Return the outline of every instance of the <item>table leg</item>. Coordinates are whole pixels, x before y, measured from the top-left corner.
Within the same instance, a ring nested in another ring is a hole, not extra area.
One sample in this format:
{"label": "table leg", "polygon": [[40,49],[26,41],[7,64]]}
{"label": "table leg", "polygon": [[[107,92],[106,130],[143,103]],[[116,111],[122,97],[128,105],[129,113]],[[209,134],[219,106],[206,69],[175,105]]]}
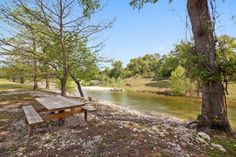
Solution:
{"label": "table leg", "polygon": [[[65,118],[59,118],[59,120],[58,121],[60,126],[64,124],[65,122]],[[62,110],[60,111],[58,112],[61,113],[65,112],[66,111]]]}
{"label": "table leg", "polygon": [[88,115],[87,111],[84,111],[84,118],[87,123],[87,113]]}

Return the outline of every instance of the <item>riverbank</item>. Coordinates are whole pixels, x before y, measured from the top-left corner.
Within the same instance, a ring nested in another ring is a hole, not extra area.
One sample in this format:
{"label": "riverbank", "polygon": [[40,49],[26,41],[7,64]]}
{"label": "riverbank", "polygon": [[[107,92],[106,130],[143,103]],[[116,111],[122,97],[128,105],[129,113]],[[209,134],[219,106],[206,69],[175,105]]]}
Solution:
{"label": "riverbank", "polygon": [[[169,87],[169,79],[162,78],[148,77],[144,77],[138,76],[140,77],[132,77],[124,79],[124,84],[123,89],[127,91],[143,93],[148,93],[162,95],[171,95],[171,91]],[[234,82],[229,82],[228,87],[228,93],[230,94],[226,94],[227,100],[232,104],[231,102],[236,102],[236,83]],[[192,93],[187,92],[185,97],[188,97],[201,98],[201,93],[198,97],[198,94],[195,92],[190,92]],[[95,81],[96,87],[99,88],[111,89],[113,87],[103,87],[101,82],[100,84],[99,81]]]}
{"label": "riverbank", "polygon": [[108,87],[94,86],[83,86],[82,88],[87,90],[91,90],[102,91],[112,91],[115,89],[112,87]]}
{"label": "riverbank", "polygon": [[[124,79],[123,85],[123,89],[127,91],[137,92],[144,93],[161,94],[166,95],[170,95],[171,93],[170,94],[169,84],[169,80],[167,79],[159,79],[148,77],[132,77]],[[103,87],[104,83],[101,82],[96,80],[97,81],[93,80],[95,81],[92,81],[92,86],[96,85],[98,87]],[[107,88],[113,88],[111,87],[104,87]]]}
{"label": "riverbank", "polygon": [[160,79],[149,77],[139,77],[133,78],[135,77],[125,78],[125,84],[124,88],[129,91],[139,92],[146,93],[161,94],[166,95],[170,95],[171,93],[170,89],[169,88],[169,80],[167,79]]}
{"label": "riverbank", "polygon": [[[83,119],[83,115],[77,115],[67,118],[64,126],[59,127],[56,122],[51,122],[40,125],[36,127],[32,138],[27,138],[27,132],[26,125],[24,121],[24,115],[21,109],[23,105],[32,105],[36,108],[40,108],[40,104],[35,101],[35,97],[42,97],[55,94],[41,91],[32,91],[27,89],[21,88],[14,89],[14,84],[10,84],[12,89],[8,88],[0,92],[0,119],[1,123],[0,130],[0,156],[31,156],[35,157],[40,156],[106,156],[179,156],[227,156],[236,156],[236,140],[224,134],[220,134],[209,131],[207,133],[200,133],[196,130],[194,125],[186,127],[187,123],[175,118],[161,115],[156,117],[144,115],[113,104],[103,103],[104,102],[90,101],[97,108],[97,112],[89,114],[89,121],[87,124]],[[0,83],[0,89],[3,89],[1,85]]]}

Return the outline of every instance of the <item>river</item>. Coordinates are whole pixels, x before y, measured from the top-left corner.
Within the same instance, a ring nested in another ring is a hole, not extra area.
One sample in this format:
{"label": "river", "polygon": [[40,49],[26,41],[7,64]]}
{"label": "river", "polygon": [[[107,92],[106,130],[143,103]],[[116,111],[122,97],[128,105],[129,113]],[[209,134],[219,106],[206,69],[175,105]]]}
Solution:
{"label": "river", "polygon": [[[92,90],[84,89],[85,96],[94,98],[94,99],[107,102],[112,103],[126,107],[130,109],[138,111],[145,114],[159,116],[157,115],[163,114],[172,116],[185,120],[194,120],[200,112],[201,110],[201,100],[196,98],[191,98],[175,96],[168,96],[152,94],[147,93],[129,92],[125,91],[123,92],[119,92],[99,90]],[[236,129],[236,104],[232,105],[231,103],[228,108],[228,114],[230,121],[231,124],[234,129]]]}

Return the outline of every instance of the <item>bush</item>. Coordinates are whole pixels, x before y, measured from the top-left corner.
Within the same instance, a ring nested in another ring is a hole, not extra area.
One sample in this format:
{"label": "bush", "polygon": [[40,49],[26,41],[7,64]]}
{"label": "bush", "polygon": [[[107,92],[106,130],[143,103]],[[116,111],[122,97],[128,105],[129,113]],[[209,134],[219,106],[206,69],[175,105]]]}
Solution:
{"label": "bush", "polygon": [[[75,83],[70,79],[68,79],[67,82],[66,88],[68,92],[72,92],[75,91]],[[61,84],[60,80],[56,80],[56,87],[60,89],[61,88]]]}
{"label": "bush", "polygon": [[186,79],[185,73],[185,69],[183,67],[179,66],[175,69],[175,70],[171,72],[170,83],[170,89],[172,90],[172,94],[175,95],[182,95],[187,93],[185,92],[192,90],[190,89],[194,88],[194,83],[193,85],[187,77]]}

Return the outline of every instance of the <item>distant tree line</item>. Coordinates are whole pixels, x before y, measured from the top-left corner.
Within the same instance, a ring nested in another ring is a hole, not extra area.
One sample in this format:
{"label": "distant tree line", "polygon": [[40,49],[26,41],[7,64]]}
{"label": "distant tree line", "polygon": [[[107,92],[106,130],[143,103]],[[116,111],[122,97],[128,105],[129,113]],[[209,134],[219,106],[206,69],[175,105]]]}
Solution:
{"label": "distant tree line", "polygon": [[[113,61],[111,68],[107,67],[103,70],[101,70],[99,76],[101,80],[109,82],[112,77],[115,81],[131,77],[136,77],[140,76],[145,77],[154,77],[165,78],[170,79],[170,87],[175,94],[183,94],[190,90],[195,86],[199,96],[201,85],[200,78],[204,79],[208,76],[206,70],[199,68],[197,63],[203,60],[204,62],[204,58],[200,58],[196,56],[196,52],[194,42],[182,42],[174,46],[176,47],[168,54],[161,56],[157,53],[151,54],[147,54],[141,57],[134,58],[130,60],[126,67],[124,67],[122,61]],[[228,35],[223,35],[218,38],[217,51],[217,62],[219,65],[222,80],[226,85],[230,81],[236,81],[236,38],[227,36]]]}

